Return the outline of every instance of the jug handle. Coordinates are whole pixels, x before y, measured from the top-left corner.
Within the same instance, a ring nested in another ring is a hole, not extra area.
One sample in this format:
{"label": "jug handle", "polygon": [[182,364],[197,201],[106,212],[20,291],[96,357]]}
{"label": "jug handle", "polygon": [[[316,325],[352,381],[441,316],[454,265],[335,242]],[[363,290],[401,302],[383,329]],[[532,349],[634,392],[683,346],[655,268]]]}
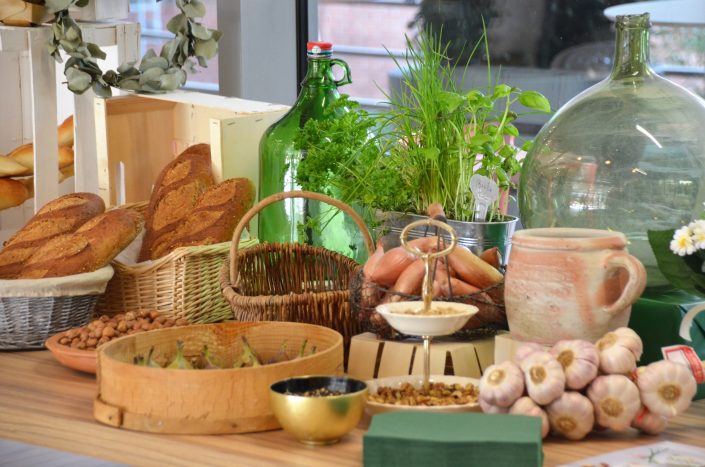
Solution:
{"label": "jug handle", "polygon": [[331,68],[333,65],[337,65],[343,68],[344,72],[340,80],[335,80],[334,83],[336,87],[338,87],[352,83],[350,74],[350,70],[348,65],[345,61],[338,59],[331,59]]}
{"label": "jug handle", "polygon": [[613,315],[618,314],[637,299],[645,289],[647,276],[646,271],[642,263],[635,257],[625,252],[626,253],[618,253],[610,257],[607,261],[608,268],[619,268],[627,270],[629,277],[626,285],[619,298],[613,303],[604,307],[603,311],[608,314]]}

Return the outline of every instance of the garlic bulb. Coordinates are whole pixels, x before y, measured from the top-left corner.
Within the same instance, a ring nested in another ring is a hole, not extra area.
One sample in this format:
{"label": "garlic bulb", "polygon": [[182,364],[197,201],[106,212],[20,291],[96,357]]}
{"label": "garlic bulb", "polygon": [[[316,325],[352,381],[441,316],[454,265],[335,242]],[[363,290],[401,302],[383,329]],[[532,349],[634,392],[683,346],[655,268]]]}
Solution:
{"label": "garlic bulb", "polygon": [[654,414],[670,417],[681,413],[688,408],[697,389],[695,378],[687,366],[680,363],[665,360],[661,360],[639,369],[637,373],[637,383],[643,404]]}
{"label": "garlic bulb", "polygon": [[509,414],[533,416],[540,417],[542,420],[542,438],[546,437],[549,431],[549,422],[548,417],[544,410],[535,403],[530,397],[525,396],[520,398],[509,408]]}
{"label": "garlic bulb", "polygon": [[571,389],[578,390],[584,388],[597,376],[599,363],[599,357],[597,349],[593,344],[587,341],[579,340],[561,340],[551,348],[550,353],[555,356],[558,361],[562,366],[565,373],[566,381],[566,387]]}
{"label": "garlic bulb", "polygon": [[487,403],[501,407],[508,407],[523,395],[524,387],[524,377],[519,367],[513,361],[507,361],[500,364],[491,365],[484,372],[479,385],[480,393],[479,397]]}
{"label": "garlic bulb", "polygon": [[638,429],[646,434],[655,435],[661,432],[666,428],[668,420],[666,417],[654,414],[648,410],[643,404],[632,421],[631,426]]}
{"label": "garlic bulb", "polygon": [[599,353],[599,358],[600,370],[608,374],[628,374],[636,368],[636,361],[640,358],[643,351],[643,345],[641,339],[633,330],[624,327],[608,333],[595,343]]}
{"label": "garlic bulb", "polygon": [[479,402],[481,408],[484,413],[493,414],[504,414],[508,413],[509,409],[508,407],[500,407],[489,403],[480,397]]}
{"label": "garlic bulb", "polygon": [[565,374],[561,365],[550,353],[543,351],[534,351],[521,361],[520,367],[524,373],[526,386],[528,394],[538,405],[546,405],[562,395],[565,387]]}
{"label": "garlic bulb", "polygon": [[638,388],[630,379],[623,375],[604,375],[596,378],[588,387],[587,396],[594,405],[596,420],[600,426],[607,427],[617,431],[624,431],[629,427],[641,405]]}
{"label": "garlic bulb", "polygon": [[530,342],[526,342],[516,349],[514,356],[514,362],[520,364],[523,359],[527,356],[535,351],[542,351],[546,349],[538,343]]}
{"label": "garlic bulb", "polygon": [[571,440],[579,440],[585,437],[592,429],[594,422],[594,411],[593,406],[589,399],[577,392],[568,391],[563,393],[560,397],[547,406],[546,410],[551,428],[555,433]]}

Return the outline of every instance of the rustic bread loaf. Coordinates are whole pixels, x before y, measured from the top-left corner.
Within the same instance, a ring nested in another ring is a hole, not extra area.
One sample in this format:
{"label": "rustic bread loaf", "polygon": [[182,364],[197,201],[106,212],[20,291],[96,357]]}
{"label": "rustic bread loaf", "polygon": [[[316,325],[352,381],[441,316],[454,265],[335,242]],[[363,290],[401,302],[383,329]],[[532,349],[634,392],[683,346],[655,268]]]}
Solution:
{"label": "rustic bread loaf", "polygon": [[194,208],[181,224],[169,234],[162,237],[161,241],[154,245],[153,254],[155,258],[164,256],[178,247],[186,246],[215,244],[231,240],[236,225],[252,205],[255,198],[255,191],[254,186],[248,178],[236,178],[227,180],[210,188],[200,196]]}
{"label": "rustic bread loaf", "polygon": [[0,278],[5,279],[15,278],[20,271],[24,262],[39,248],[48,241],[60,235],[74,232],[86,222],[101,213],[105,210],[104,201],[98,196],[91,193],[73,193],[58,198],[48,203],[37,212],[26,225],[5,242],[5,247],[0,253]]}
{"label": "rustic bread loaf", "polygon": [[163,169],[156,181],[146,213],[145,233],[139,257],[140,261],[156,258],[152,249],[155,245],[162,242],[164,237],[169,235],[185,218],[193,208],[202,193],[214,183],[211,171],[210,146],[206,144],[198,144],[187,149]]}
{"label": "rustic bread loaf", "polygon": [[25,263],[17,277],[26,279],[37,278],[58,277],[94,271],[106,265],[135,238],[142,228],[143,222],[141,215],[135,211],[126,209],[114,209],[97,216],[85,223],[73,233],[59,236],[51,240],[35,251]]}

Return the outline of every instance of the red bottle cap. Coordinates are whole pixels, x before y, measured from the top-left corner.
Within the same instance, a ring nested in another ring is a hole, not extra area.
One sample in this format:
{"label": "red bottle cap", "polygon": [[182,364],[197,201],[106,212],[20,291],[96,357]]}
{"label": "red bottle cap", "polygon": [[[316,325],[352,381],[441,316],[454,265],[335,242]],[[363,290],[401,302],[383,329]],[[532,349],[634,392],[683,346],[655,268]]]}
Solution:
{"label": "red bottle cap", "polygon": [[329,42],[325,42],[309,41],[307,44],[307,50],[309,51],[313,51],[314,47],[318,47],[320,51],[328,51],[332,50],[333,46],[333,44]]}

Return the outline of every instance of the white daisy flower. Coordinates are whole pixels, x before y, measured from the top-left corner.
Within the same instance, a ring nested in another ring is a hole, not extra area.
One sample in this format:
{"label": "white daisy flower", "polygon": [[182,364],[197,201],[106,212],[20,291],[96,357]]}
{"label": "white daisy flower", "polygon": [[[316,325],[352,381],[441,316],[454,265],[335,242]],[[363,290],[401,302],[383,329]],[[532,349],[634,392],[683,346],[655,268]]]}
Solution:
{"label": "white daisy flower", "polygon": [[692,237],[692,233],[689,226],[683,226],[675,231],[672,241],[670,243],[670,249],[676,254],[683,256],[692,254],[695,250]]}
{"label": "white daisy flower", "polygon": [[705,249],[705,220],[696,220],[698,221],[691,222],[688,226],[692,233],[691,237],[695,248],[698,249]]}

